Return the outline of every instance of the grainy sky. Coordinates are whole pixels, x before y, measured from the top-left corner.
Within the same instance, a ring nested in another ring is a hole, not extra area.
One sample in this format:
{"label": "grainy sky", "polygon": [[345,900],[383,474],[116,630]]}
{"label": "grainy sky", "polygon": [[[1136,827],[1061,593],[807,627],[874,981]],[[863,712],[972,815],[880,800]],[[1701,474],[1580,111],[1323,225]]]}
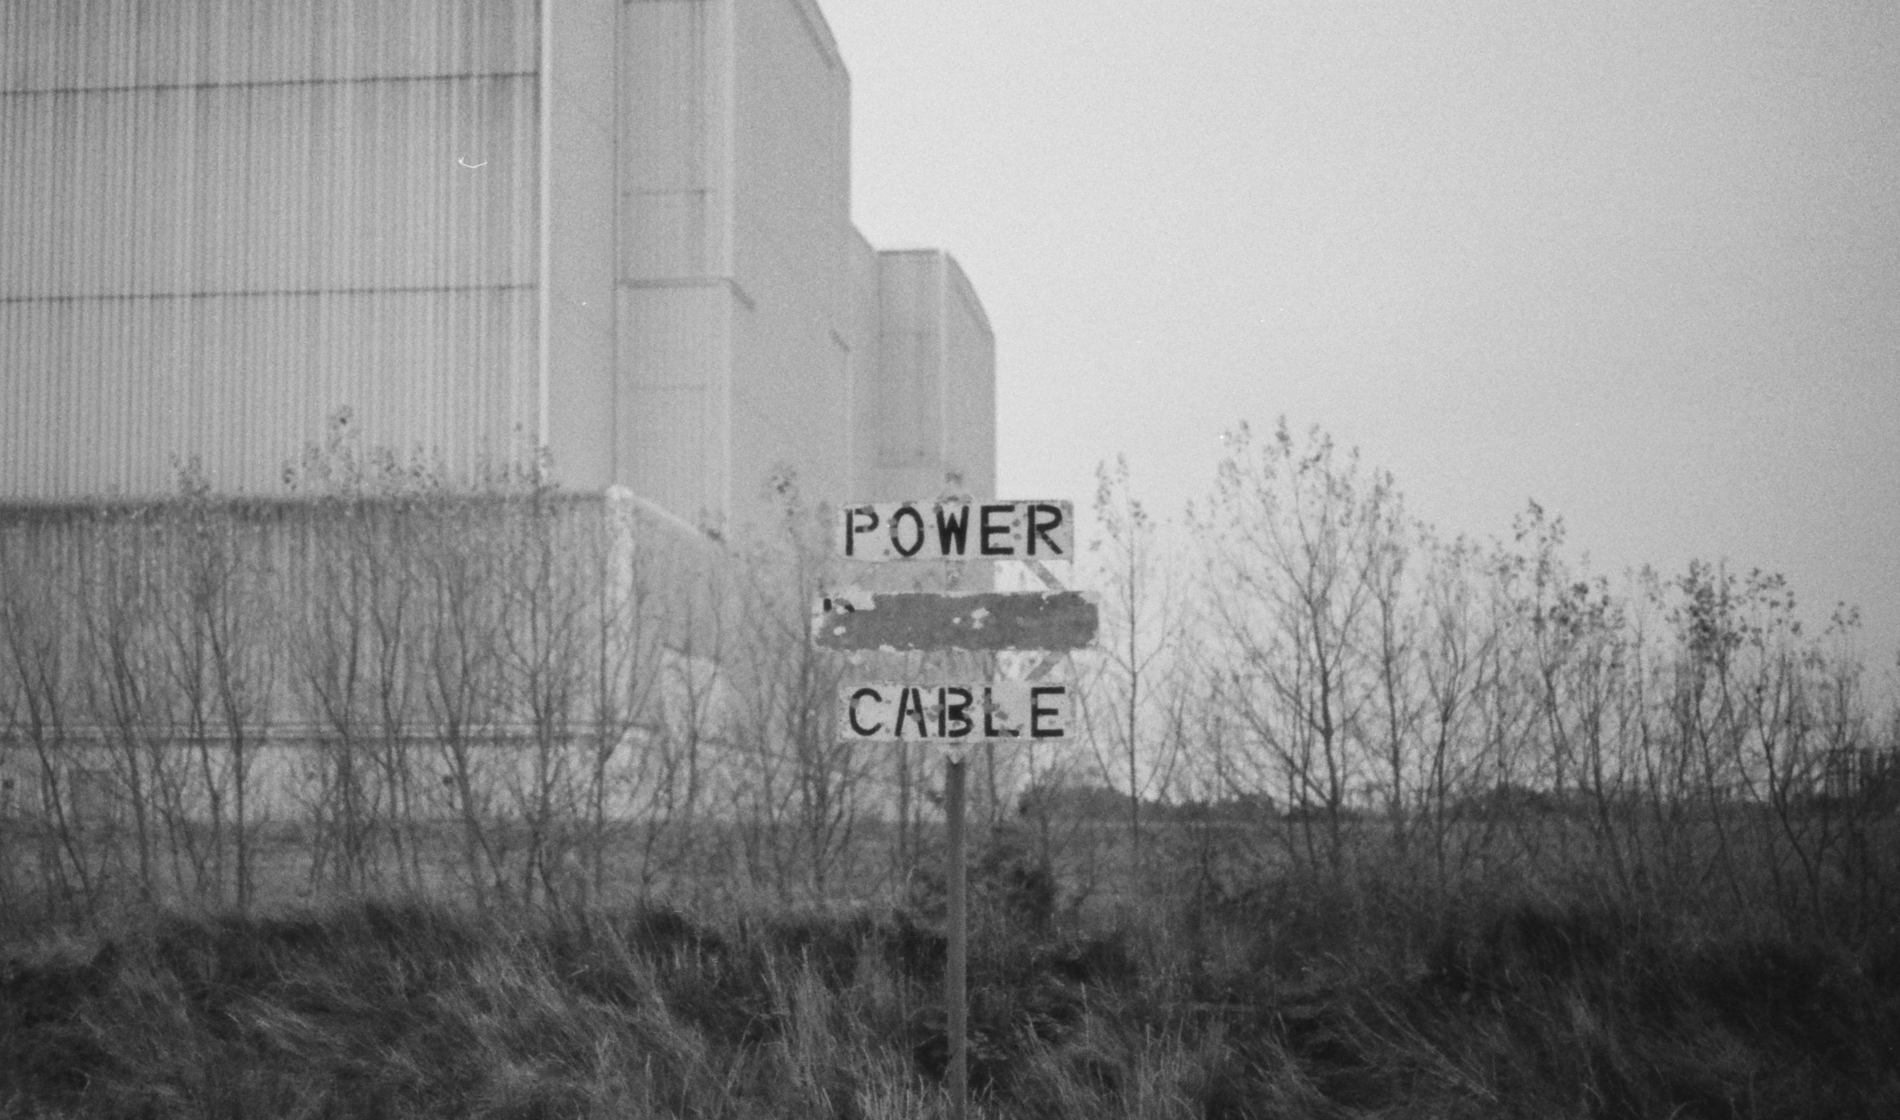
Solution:
{"label": "grainy sky", "polygon": [[1785,572],[1814,623],[1842,599],[1862,608],[1864,651],[1878,672],[1900,649],[1900,6],[1885,0],[1750,2],[1479,0],[1440,4],[1297,0],[821,0],[853,78],[854,210],[860,228],[879,246],[941,245],[957,256],[981,293],[998,337],[1000,488],[1004,496],[1090,498],[1096,461],[1127,453],[1139,494],[1168,514],[1210,488],[1221,432],[1236,422],[1318,424],[1396,475],[1413,511],[1446,532],[1501,538],[1530,498],[1566,519],[1572,554],[1609,576],[1645,562],[1675,574],[1693,557]]}

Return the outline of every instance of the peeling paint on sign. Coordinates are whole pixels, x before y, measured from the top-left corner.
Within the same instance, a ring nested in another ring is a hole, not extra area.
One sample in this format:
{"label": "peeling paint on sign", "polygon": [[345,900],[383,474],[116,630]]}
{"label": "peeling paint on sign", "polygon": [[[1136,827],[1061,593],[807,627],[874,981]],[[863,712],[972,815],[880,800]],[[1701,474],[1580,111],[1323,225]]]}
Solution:
{"label": "peeling paint on sign", "polygon": [[813,643],[830,649],[893,652],[951,649],[974,651],[1031,650],[1067,650],[1087,647],[1094,642],[1099,624],[1098,598],[1093,593],[1070,591],[1006,592],[913,592],[873,593],[846,591],[825,595],[818,603],[813,626]]}

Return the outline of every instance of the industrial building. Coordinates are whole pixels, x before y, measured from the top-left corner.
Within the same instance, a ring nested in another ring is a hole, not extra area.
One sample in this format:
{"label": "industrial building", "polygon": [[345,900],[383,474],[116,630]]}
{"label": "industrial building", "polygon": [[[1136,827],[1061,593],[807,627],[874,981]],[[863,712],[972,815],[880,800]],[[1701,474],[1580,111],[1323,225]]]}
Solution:
{"label": "industrial building", "polygon": [[814,0],[167,0],[0,0],[0,504],[60,504],[171,493],[180,463],[195,461],[219,493],[281,493],[284,470],[347,407],[365,445],[435,453],[455,472],[545,448],[563,488],[590,493],[621,485],[696,526],[728,530],[757,514],[768,479],[789,467],[808,496],[876,500],[936,495],[946,484],[980,497],[994,490],[994,343],[979,299],[955,262],[939,250],[877,252],[850,222],[849,76]]}
{"label": "industrial building", "polygon": [[[720,545],[769,512],[773,483],[794,472],[804,499],[890,500],[994,493],[994,340],[970,282],[940,250],[876,251],[850,222],[849,78],[814,0],[0,0],[0,910],[88,914],[116,893],[245,903],[274,883],[364,885],[448,874],[476,892],[507,877],[523,899],[558,894],[547,872],[585,848],[600,880],[612,837],[633,827],[684,872],[705,870],[698,820],[768,804],[787,777],[880,811],[825,740],[823,675],[780,669],[806,654],[798,565],[746,561],[782,554]],[[309,480],[382,449],[422,457],[469,481],[500,465],[548,462],[557,484],[435,489],[432,475],[325,489]],[[803,853],[795,839],[746,849],[768,861],[837,859],[830,839]],[[415,845],[454,836],[464,856],[427,871]],[[348,456],[303,463],[348,415]],[[735,855],[714,873],[765,873]]]}

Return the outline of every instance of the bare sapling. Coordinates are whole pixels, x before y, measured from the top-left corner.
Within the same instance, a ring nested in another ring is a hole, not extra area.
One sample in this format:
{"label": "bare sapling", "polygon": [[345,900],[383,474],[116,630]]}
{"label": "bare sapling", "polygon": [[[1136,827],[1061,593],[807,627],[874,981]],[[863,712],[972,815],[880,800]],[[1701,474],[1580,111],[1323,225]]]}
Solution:
{"label": "bare sapling", "polygon": [[1082,718],[1099,767],[1112,787],[1118,780],[1126,786],[1131,886],[1140,884],[1144,863],[1141,807],[1145,797],[1165,786],[1182,746],[1179,735],[1189,694],[1182,644],[1188,634],[1184,590],[1176,577],[1175,558],[1166,551],[1163,528],[1131,492],[1127,460],[1118,456],[1113,467],[1098,463],[1094,508],[1097,536],[1087,545],[1096,570],[1093,577],[1105,591],[1099,653],[1082,693]]}

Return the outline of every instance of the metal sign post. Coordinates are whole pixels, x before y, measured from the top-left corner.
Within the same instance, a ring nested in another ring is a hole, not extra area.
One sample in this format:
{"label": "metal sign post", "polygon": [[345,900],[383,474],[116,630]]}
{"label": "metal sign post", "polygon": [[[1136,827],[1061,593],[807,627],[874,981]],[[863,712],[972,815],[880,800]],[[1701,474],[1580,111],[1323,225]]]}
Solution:
{"label": "metal sign post", "polygon": [[944,795],[948,834],[946,858],[947,902],[946,1020],[952,1116],[964,1120],[968,1102],[967,969],[966,749],[970,745],[1070,739],[1076,698],[1069,683],[1041,683],[1062,655],[1094,642],[1100,613],[1094,596],[1063,589],[1043,561],[1073,559],[1073,507],[1067,502],[944,501],[857,505],[842,509],[842,533],[834,538],[838,557],[850,561],[1013,560],[1028,563],[1047,591],[874,593],[840,589],[821,596],[814,612],[812,641],[818,646],[852,653],[941,650],[1042,652],[1042,660],[1021,680],[970,682],[848,682],[838,692],[839,737],[856,742],[938,742],[947,748]]}
{"label": "metal sign post", "polygon": [[968,1094],[967,1071],[967,884],[965,842],[965,807],[966,759],[958,752],[946,759],[945,782],[945,810],[948,824],[947,867],[948,940],[945,979],[949,1078],[954,1120],[964,1119]]}

